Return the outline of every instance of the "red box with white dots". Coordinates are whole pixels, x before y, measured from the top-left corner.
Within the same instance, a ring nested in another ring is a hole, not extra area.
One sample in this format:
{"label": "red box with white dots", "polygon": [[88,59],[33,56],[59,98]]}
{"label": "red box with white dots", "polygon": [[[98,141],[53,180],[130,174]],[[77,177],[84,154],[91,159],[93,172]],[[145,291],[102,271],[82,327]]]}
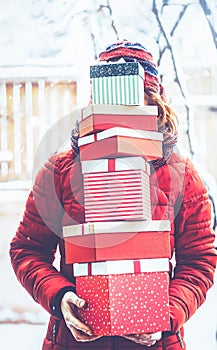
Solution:
{"label": "red box with white dots", "polygon": [[104,336],[119,335],[139,333],[153,333],[159,331],[165,331],[170,330],[169,303],[168,291],[169,281],[169,273],[166,271],[158,271],[154,272],[147,272],[101,275],[92,275],[76,277],[76,291],[78,295],[86,300],[88,304],[87,310],[78,310],[81,319],[90,326],[94,334]]}

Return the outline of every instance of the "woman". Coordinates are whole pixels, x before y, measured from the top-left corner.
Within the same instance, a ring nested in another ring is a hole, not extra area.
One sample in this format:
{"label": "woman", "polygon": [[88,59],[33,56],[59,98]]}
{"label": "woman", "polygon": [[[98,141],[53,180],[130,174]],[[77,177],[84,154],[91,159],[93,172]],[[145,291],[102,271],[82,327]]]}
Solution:
{"label": "woman", "polygon": [[[141,345],[146,348],[170,350],[185,349],[183,326],[205,300],[208,289],[212,286],[216,262],[216,252],[214,248],[214,233],[210,227],[211,219],[210,204],[206,189],[190,161],[184,159],[173,150],[177,140],[177,119],[175,114],[167,104],[164,91],[158,80],[157,71],[151,54],[140,44],[123,41],[109,47],[98,56],[100,61],[116,61],[121,58],[127,61],[139,61],[145,70],[144,85],[144,98],[145,104],[157,105],[159,110],[158,119],[158,128],[164,135],[162,158],[151,162],[151,173],[150,182],[151,186],[152,216],[153,220],[164,219],[169,219],[171,223],[171,255],[175,256],[176,265],[171,274],[169,293],[171,331],[164,332],[158,336],[154,334],[140,334],[115,337],[97,337],[92,334],[90,327],[79,320],[75,309],[85,307],[85,301],[76,295],[75,281],[71,274],[71,267],[65,263],[64,252],[64,244],[62,236],[62,226],[84,222],[82,179],[78,145],[78,130],[72,130],[72,150],[53,155],[39,172],[32,190],[27,201],[23,218],[11,243],[10,255],[13,267],[18,279],[35,300],[43,306],[51,315],[46,337],[43,344],[43,350],[100,349],[104,350],[129,349],[141,349]],[[61,257],[61,264],[60,273],[52,265],[57,247],[59,246]]]}

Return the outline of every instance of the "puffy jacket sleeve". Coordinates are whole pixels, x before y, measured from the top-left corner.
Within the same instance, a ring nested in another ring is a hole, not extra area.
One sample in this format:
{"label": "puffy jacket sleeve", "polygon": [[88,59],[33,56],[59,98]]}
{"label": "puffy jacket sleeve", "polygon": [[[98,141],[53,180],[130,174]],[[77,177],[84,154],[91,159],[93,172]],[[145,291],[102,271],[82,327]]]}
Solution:
{"label": "puffy jacket sleeve", "polygon": [[69,281],[52,265],[60,235],[61,229],[62,208],[61,201],[61,190],[59,184],[59,164],[57,156],[52,156],[50,159],[39,172],[36,178],[34,186],[27,200],[23,217],[20,223],[15,236],[11,241],[10,254],[12,266],[19,281],[30,294],[36,302],[40,303],[47,311],[55,316],[60,316],[60,310],[56,306],[58,302],[67,290],[73,290],[74,285]]}
{"label": "puffy jacket sleeve", "polygon": [[205,185],[204,185],[190,161],[187,161],[184,188],[181,207],[175,219],[175,242],[176,264],[173,277],[170,286],[170,305],[172,324],[172,330],[177,331],[194,313],[205,300],[208,289],[213,285],[214,273],[216,265],[216,251],[214,247],[214,241],[215,235],[211,228],[211,206]]}

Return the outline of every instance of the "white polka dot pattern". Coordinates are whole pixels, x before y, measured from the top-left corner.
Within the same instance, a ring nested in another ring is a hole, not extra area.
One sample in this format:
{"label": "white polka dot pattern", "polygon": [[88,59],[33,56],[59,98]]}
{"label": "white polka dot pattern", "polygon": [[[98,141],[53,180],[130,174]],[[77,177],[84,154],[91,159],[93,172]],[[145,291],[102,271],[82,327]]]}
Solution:
{"label": "white polka dot pattern", "polygon": [[82,320],[89,324],[96,335],[116,335],[164,331],[170,329],[169,312],[168,287],[169,283],[169,277],[167,272],[153,272],[149,273],[127,274],[118,275],[88,276],[77,277],[76,282],[77,294],[87,300],[89,307],[85,310],[78,310]]}

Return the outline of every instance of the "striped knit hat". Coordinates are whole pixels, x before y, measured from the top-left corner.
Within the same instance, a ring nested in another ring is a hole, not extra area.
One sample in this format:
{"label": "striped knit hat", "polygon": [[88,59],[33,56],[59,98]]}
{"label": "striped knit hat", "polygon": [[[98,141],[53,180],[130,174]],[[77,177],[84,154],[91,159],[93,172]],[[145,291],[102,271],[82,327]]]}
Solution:
{"label": "striped knit hat", "polygon": [[99,54],[99,61],[103,61],[112,62],[118,61],[119,59],[123,59],[127,62],[132,62],[136,61],[140,63],[145,71],[144,84],[144,91],[151,91],[161,95],[162,99],[166,100],[165,99],[164,91],[158,79],[158,73],[155,62],[154,63],[152,54],[143,46],[139,43],[133,43],[125,40],[113,44],[107,47],[104,51]]}

